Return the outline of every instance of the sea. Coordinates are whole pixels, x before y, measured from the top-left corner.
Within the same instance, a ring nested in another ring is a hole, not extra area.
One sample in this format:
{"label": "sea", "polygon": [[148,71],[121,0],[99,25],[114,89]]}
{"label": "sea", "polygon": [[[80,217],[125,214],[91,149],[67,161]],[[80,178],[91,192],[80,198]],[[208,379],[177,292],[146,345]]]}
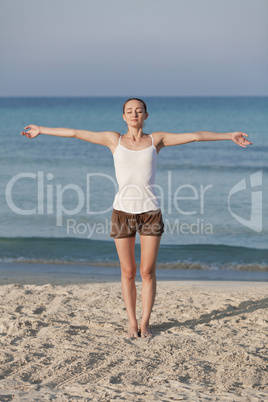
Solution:
{"label": "sea", "polygon": [[[1,97],[0,104],[1,203],[0,208],[0,263],[10,262],[112,266],[118,266],[118,258],[113,240],[110,236],[110,220],[113,202],[117,189],[112,154],[109,148],[72,138],[65,138],[43,135],[31,140],[19,134],[29,124],[51,127],[64,127],[95,131],[115,131],[125,134],[128,128],[122,118],[122,106],[126,98],[119,97]],[[158,256],[158,264],[161,268],[207,270],[257,271],[268,272],[268,190],[268,97],[143,97],[148,107],[149,116],[144,127],[145,133],[164,131],[175,133],[202,131],[228,132],[241,131],[248,134],[253,145],[243,148],[230,141],[197,142],[164,148],[158,154],[155,189],[161,206],[165,225]],[[137,235],[135,254],[138,262],[140,257],[139,235]]]}

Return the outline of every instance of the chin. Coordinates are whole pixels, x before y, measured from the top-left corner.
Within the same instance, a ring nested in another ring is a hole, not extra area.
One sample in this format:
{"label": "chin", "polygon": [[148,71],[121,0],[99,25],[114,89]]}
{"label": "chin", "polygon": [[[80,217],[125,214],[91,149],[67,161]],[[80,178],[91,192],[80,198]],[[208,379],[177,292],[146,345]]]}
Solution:
{"label": "chin", "polygon": [[142,123],[138,122],[131,122],[129,125],[129,126],[137,128],[140,128],[144,125]]}

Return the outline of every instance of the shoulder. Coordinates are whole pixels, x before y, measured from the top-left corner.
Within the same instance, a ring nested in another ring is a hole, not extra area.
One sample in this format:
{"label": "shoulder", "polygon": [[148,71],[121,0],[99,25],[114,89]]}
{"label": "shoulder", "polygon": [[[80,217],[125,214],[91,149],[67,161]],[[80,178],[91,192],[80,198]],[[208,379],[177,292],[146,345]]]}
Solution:
{"label": "shoulder", "polygon": [[162,147],[163,148],[164,145],[163,140],[165,138],[165,134],[167,133],[161,132],[154,132],[152,133],[151,134],[152,138],[153,137],[155,148],[156,146],[158,153]]}
{"label": "shoulder", "polygon": [[108,142],[108,146],[112,152],[113,154],[118,144],[119,140],[119,139],[121,136],[121,134],[117,132],[112,131],[109,131],[105,132],[107,136]]}
{"label": "shoulder", "polygon": [[117,139],[122,135],[118,132],[111,131],[107,131],[105,132],[107,136],[113,140],[117,140],[115,139],[119,140]]}
{"label": "shoulder", "polygon": [[112,131],[103,131],[102,133],[107,139],[109,144],[117,143],[121,135],[120,133]]}
{"label": "shoulder", "polygon": [[153,136],[154,140],[159,141],[163,140],[164,137],[165,139],[165,136],[169,135],[172,133],[162,132],[154,132],[150,134]]}

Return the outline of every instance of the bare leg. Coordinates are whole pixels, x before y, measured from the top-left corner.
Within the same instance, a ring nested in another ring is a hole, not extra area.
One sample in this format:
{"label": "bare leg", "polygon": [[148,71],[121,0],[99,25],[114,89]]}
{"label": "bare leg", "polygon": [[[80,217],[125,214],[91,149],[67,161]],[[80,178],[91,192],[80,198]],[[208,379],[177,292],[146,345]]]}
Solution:
{"label": "bare leg", "polygon": [[135,283],[136,269],[135,256],[134,252],[135,248],[135,237],[130,237],[132,238],[115,239],[115,243],[120,262],[121,270],[121,283],[123,296],[127,312],[129,323],[129,327],[128,336],[133,337],[138,337],[138,326],[136,316],[136,287]]}
{"label": "bare leg", "polygon": [[142,280],[142,305],[143,313],[140,325],[141,335],[143,337],[150,337],[153,335],[149,329],[149,321],[151,313],[154,303],[156,292],[156,263],[157,255],[161,239],[161,236],[140,236],[141,252],[141,261],[140,268]]}

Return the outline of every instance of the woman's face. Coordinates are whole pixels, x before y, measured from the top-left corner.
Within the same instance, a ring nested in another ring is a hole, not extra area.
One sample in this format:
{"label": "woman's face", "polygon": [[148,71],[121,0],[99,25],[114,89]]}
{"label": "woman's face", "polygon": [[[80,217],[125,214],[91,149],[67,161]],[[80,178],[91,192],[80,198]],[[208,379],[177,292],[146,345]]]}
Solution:
{"label": "woman's face", "polygon": [[140,101],[134,100],[130,100],[132,101],[127,102],[125,106],[125,110],[123,115],[123,119],[124,119],[128,126],[138,128],[142,127],[142,126],[144,122],[147,118],[149,113],[145,113],[144,107],[142,103]]}

